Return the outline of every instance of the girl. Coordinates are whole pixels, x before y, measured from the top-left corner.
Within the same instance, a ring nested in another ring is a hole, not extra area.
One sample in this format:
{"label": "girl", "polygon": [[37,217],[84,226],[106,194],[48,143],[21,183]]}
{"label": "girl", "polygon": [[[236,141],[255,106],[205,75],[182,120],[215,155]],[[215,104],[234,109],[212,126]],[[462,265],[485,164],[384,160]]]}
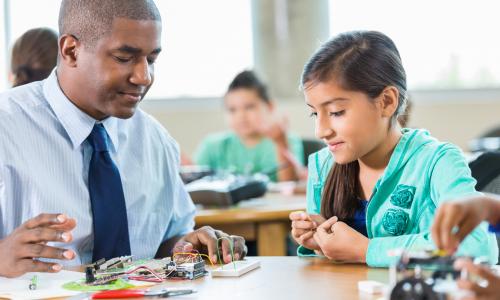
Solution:
{"label": "girl", "polygon": [[274,114],[274,105],[269,96],[265,85],[250,71],[244,71],[236,76],[230,85],[224,99],[224,103],[227,114],[227,119],[232,132],[215,134],[208,137],[203,141],[194,159],[198,165],[206,165],[215,170],[225,170],[240,174],[267,173],[273,181],[286,181],[298,179],[303,161],[303,150],[301,141],[298,137],[286,134],[286,125],[284,120],[277,120]]}
{"label": "girl", "polygon": [[56,66],[58,50],[58,36],[53,30],[46,28],[37,28],[26,31],[22,36],[17,39],[12,48],[11,63],[11,69],[9,74],[9,78],[12,83],[13,87],[18,86],[32,82],[42,80],[48,77],[53,68]]}
{"label": "girl", "polygon": [[[307,198],[307,212],[296,212],[291,214],[293,238],[301,245],[298,250],[299,255],[323,255],[337,261],[366,263],[370,266],[388,266],[391,261],[387,251],[399,248],[427,248],[433,245],[430,236],[430,227],[436,207],[447,200],[479,194],[474,189],[475,181],[460,150],[454,145],[437,141],[424,130],[400,128],[396,118],[405,110],[407,97],[405,72],[397,48],[390,38],[379,32],[361,31],[344,33],[323,45],[305,66],[301,79],[306,101],[315,120],[316,135],[326,143],[328,147],[310,156]],[[498,248],[493,237],[482,225],[466,239],[459,249],[458,253],[476,256],[487,256],[493,264],[497,262]],[[313,214],[320,214],[326,221],[319,217]]]}

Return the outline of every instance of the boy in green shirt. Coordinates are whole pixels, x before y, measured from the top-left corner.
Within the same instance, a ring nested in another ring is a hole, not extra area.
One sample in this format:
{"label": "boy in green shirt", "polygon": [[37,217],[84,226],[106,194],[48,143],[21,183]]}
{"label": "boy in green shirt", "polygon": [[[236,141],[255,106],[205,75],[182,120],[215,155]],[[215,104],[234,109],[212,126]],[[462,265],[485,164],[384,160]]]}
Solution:
{"label": "boy in green shirt", "polygon": [[266,173],[272,181],[282,181],[299,180],[303,163],[303,149],[301,140],[297,136],[287,134],[285,120],[279,120],[273,115],[274,105],[268,95],[265,85],[250,71],[244,71],[236,76],[230,85],[224,99],[224,103],[231,132],[213,134],[203,140],[195,156],[195,162],[199,165],[205,165],[215,170],[222,170],[240,174]]}

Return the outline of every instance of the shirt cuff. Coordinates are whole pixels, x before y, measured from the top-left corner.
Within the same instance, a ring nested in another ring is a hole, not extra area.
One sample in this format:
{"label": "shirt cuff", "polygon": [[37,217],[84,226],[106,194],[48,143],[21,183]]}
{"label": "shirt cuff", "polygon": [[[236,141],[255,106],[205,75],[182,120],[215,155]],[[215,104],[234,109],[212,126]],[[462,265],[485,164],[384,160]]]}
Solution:
{"label": "shirt cuff", "polygon": [[302,246],[299,246],[297,249],[297,254],[298,256],[307,257],[311,257],[318,256],[313,250],[306,248]]}

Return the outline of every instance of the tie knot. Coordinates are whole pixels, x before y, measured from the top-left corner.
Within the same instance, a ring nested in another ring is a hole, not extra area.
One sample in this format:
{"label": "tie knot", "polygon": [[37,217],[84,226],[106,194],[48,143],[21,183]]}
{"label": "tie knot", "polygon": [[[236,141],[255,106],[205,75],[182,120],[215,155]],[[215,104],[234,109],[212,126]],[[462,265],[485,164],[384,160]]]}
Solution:
{"label": "tie knot", "polygon": [[104,152],[109,151],[108,146],[108,138],[107,133],[105,129],[102,124],[95,124],[90,134],[87,139],[95,151],[100,152]]}

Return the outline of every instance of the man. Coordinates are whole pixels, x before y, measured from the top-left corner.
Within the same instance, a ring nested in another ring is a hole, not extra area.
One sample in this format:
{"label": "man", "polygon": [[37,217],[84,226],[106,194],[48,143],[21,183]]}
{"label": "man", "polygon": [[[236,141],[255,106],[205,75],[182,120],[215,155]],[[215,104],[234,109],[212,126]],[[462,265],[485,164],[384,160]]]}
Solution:
{"label": "man", "polygon": [[137,107],[153,83],[154,63],[161,50],[161,16],[152,0],[62,0],[59,18],[59,53],[57,69],[46,80],[10,90],[0,96],[0,262],[0,276],[14,277],[30,271],[57,272],[65,265],[85,264],[99,259],[131,254],[138,258],[169,255],[174,252],[196,250],[208,253],[212,261],[216,260],[218,246],[222,245],[223,258],[226,263],[231,260],[230,247],[234,245],[235,259],[243,258],[246,252],[243,238],[226,234],[208,227],[193,231],[195,209],[178,175],[179,155],[177,144],[157,122]]}

